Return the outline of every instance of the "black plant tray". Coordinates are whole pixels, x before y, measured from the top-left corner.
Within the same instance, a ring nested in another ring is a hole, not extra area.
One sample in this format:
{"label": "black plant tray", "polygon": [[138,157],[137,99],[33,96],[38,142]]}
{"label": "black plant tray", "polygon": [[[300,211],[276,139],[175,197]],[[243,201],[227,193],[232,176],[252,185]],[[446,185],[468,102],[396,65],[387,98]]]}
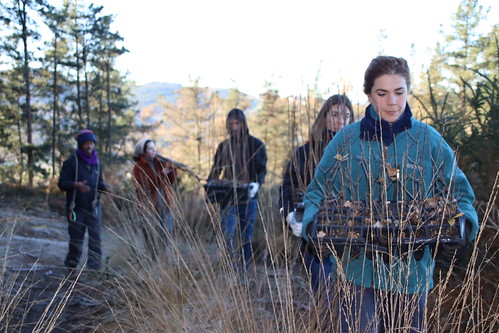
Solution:
{"label": "black plant tray", "polygon": [[207,199],[212,203],[217,203],[223,206],[240,203],[244,203],[248,201],[248,192],[249,184],[240,184],[229,181],[221,181],[217,180],[215,181],[210,181],[205,184],[204,183],[204,187]]}
{"label": "black plant tray", "polygon": [[357,245],[366,246],[373,250],[387,251],[394,246],[404,248],[410,247],[416,248],[426,244],[447,243],[464,244],[465,218],[458,208],[456,202],[437,198],[422,201],[374,202],[334,200],[328,201],[320,207],[309,232],[310,238],[315,246],[329,246],[340,247]]}

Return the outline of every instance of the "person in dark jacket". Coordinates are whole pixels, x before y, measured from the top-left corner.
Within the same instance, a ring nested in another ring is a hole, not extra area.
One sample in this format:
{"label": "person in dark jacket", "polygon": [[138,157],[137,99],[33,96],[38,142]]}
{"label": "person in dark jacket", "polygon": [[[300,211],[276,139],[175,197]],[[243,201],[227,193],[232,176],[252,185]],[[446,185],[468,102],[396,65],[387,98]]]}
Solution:
{"label": "person in dark jacket", "polygon": [[78,266],[81,256],[85,233],[88,229],[88,256],[87,267],[93,270],[100,270],[102,253],[101,246],[101,232],[102,226],[101,207],[99,199],[100,192],[111,192],[110,188],[102,179],[102,168],[95,148],[96,138],[93,132],[87,129],[81,129],[76,136],[78,150],[63,163],[58,184],[59,188],[66,192],[66,208],[68,223],[68,230],[70,238],[68,252],[65,261],[65,266],[72,270]]}
{"label": "person in dark jacket", "polygon": [[227,248],[235,261],[235,237],[237,220],[239,220],[240,233],[242,238],[242,268],[248,270],[252,257],[252,248],[251,244],[258,203],[258,191],[264,182],[267,171],[266,167],[267,159],[266,149],[263,142],[249,134],[246,118],[242,110],[235,108],[229,112],[226,121],[226,126],[229,138],[220,143],[216,151],[212,168],[207,181],[220,180],[237,185],[248,184],[248,190],[246,198],[233,197],[230,202],[221,206],[222,221],[221,222]]}
{"label": "person in dark jacket", "polygon": [[[300,207],[295,207],[295,204],[303,205],[302,200],[302,196],[305,192],[306,188],[313,178],[316,167],[322,157],[325,148],[330,141],[339,130],[345,126],[354,122],[353,109],[351,102],[346,95],[341,94],[337,94],[330,97],[324,102],[310,131],[309,140],[304,145],[300,146],[296,149],[286,167],[284,174],[280,191],[279,206],[288,225],[296,237],[301,237],[301,220],[299,216]],[[310,275],[312,288],[317,291],[321,283],[325,283],[331,268],[331,262],[327,259],[323,260],[306,248],[306,242],[303,241],[301,245],[301,252],[306,267]]]}
{"label": "person in dark jacket", "polygon": [[[143,228],[147,246],[152,255],[155,255],[159,247],[163,247],[160,243],[165,243],[167,239],[167,232],[173,232],[173,223],[172,210],[174,203],[174,195],[172,185],[176,182],[177,176],[177,170],[168,162],[161,162],[156,153],[155,143],[150,138],[143,138],[137,142],[133,156],[135,163],[133,170],[133,174],[137,184],[136,190],[138,201],[142,206],[149,210],[155,211],[159,220],[159,230],[149,230],[145,225]],[[154,241],[156,234],[161,236],[158,242]]]}

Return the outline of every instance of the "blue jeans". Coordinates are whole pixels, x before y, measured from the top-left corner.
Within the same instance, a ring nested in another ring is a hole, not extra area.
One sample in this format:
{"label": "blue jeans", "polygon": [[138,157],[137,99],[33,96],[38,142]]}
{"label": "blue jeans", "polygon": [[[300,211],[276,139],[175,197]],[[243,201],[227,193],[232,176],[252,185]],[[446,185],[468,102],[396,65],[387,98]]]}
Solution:
{"label": "blue jeans", "polygon": [[[315,330],[320,331],[327,331],[327,326],[333,321],[331,304],[333,303],[334,282],[330,275],[332,268],[332,263],[327,256],[321,259],[315,255],[308,249],[305,241],[303,241],[301,251],[307,273],[310,277],[310,283],[315,296],[315,305],[318,309],[321,319],[320,324],[319,323],[315,326]],[[316,329],[319,325],[323,329],[321,330]]]}
{"label": "blue jeans", "polygon": [[101,270],[101,259],[102,255],[101,244],[101,231],[102,227],[101,216],[101,210],[100,206],[97,206],[96,211],[96,216],[88,212],[76,211],[76,221],[70,221],[68,217],[68,230],[70,238],[68,252],[65,261],[65,266],[71,268],[75,268],[79,262],[82,254],[82,250],[85,234],[87,230],[89,239],[88,244],[88,258],[87,267],[96,270]]}
{"label": "blue jeans", "polygon": [[425,331],[424,318],[424,311],[426,303],[426,293],[408,294],[395,293],[366,288],[356,285],[350,284],[345,288],[348,290],[341,290],[342,295],[339,295],[339,311],[341,327],[340,332],[378,333],[382,327],[387,332],[401,331],[414,333]]}
{"label": "blue jeans", "polygon": [[171,212],[169,211],[166,212],[162,214],[164,214],[162,217],[162,227],[166,229],[165,230],[171,233],[172,231],[173,233],[173,217]]}
{"label": "blue jeans", "polygon": [[252,257],[252,246],[251,244],[256,216],[258,199],[251,199],[245,204],[227,206],[222,212],[222,216],[221,225],[228,253],[229,253],[236,264],[238,260],[235,247],[236,241],[235,237],[236,231],[237,221],[239,221],[239,231],[241,238],[241,247],[242,257],[241,264],[244,269],[248,269],[250,265]]}
{"label": "blue jeans", "polygon": [[332,264],[328,257],[321,259],[314,255],[307,247],[306,242],[304,242],[301,249],[305,266],[307,270],[310,275],[311,280],[311,284],[313,291],[317,293],[320,290],[322,290],[331,283],[330,275],[332,267]]}

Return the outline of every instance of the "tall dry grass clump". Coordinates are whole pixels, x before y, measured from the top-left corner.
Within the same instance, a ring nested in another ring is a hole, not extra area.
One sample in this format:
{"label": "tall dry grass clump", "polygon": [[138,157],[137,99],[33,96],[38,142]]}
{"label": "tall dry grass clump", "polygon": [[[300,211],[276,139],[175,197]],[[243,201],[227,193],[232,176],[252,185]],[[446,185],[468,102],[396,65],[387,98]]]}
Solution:
{"label": "tall dry grass clump", "polygon": [[[248,275],[234,270],[232,260],[225,249],[218,210],[204,200],[201,188],[194,188],[177,196],[174,212],[175,232],[163,235],[152,206],[146,207],[136,202],[132,184],[128,184],[116,198],[108,202],[116,204],[112,209],[115,219],[121,222],[112,226],[113,251],[109,256],[106,272],[101,278],[107,309],[99,319],[99,331],[146,332],[156,331],[169,332],[327,332],[337,323],[337,313],[321,303],[325,299],[313,294],[309,278],[298,253],[299,240],[291,237],[276,212],[275,199],[277,184],[269,185],[262,189],[255,235],[255,263]],[[498,324],[497,251],[498,220],[496,200],[497,184],[486,206],[478,206],[481,218],[480,231],[466,259],[456,258],[448,264],[441,262],[437,265],[434,288],[430,291],[425,312],[425,319],[429,332],[495,332]],[[350,289],[340,280],[335,281],[334,291],[327,300],[333,305],[340,295],[345,300],[353,299]],[[391,316],[395,326],[404,327],[403,316]],[[404,309],[406,315],[410,315],[412,310],[410,303]],[[146,243],[154,244],[152,250]],[[394,309],[386,308],[387,314]],[[397,301],[406,301],[403,296]]]}
{"label": "tall dry grass clump", "polygon": [[[112,201],[118,203],[114,212],[121,223],[112,228],[114,246],[103,279],[109,308],[106,316],[102,318],[102,331],[147,332],[155,331],[170,332],[188,331],[193,332],[239,332],[302,331],[309,326],[307,320],[288,315],[298,313],[305,319],[311,306],[310,293],[295,291],[297,285],[307,285],[304,278],[294,276],[296,263],[284,261],[281,248],[274,253],[273,246],[268,246],[267,251],[260,251],[256,263],[247,274],[235,269],[231,258],[225,248],[218,210],[204,200],[201,192],[193,190],[188,196],[177,197],[176,204],[173,210],[175,228],[172,233],[161,230],[160,223],[152,206],[142,206],[135,200],[133,191],[122,193]],[[262,238],[256,242],[267,244],[275,244],[275,220],[265,220],[269,213],[261,205],[259,210]],[[288,248],[291,239],[287,238]]]}
{"label": "tall dry grass clump", "polygon": [[497,198],[499,191],[498,181],[499,177],[499,172],[494,182],[493,190],[487,203],[478,203],[477,209],[481,218],[479,232],[473,246],[468,249],[467,258],[455,258],[448,264],[436,270],[437,274],[435,287],[430,295],[431,302],[428,307],[427,321],[430,329],[437,332],[496,332],[499,326],[499,279],[497,275],[499,267],[498,257],[499,243],[499,210],[497,204]]}
{"label": "tall dry grass clump", "polygon": [[[152,206],[144,206],[135,199],[134,184],[122,178],[123,186],[114,197],[103,198],[107,213],[113,223],[108,226],[107,242],[112,242],[103,272],[95,277],[93,283],[94,295],[102,305],[89,319],[88,327],[98,332],[328,332],[337,322],[337,315],[331,306],[322,306],[322,301],[337,302],[339,295],[345,300],[353,299],[348,286],[340,280],[335,281],[335,291],[327,296],[324,291],[315,296],[311,289],[309,276],[298,253],[299,240],[291,237],[276,210],[277,181],[261,189],[254,243],[255,263],[248,275],[233,269],[232,261],[224,247],[218,210],[204,200],[201,184],[186,191],[178,192],[174,212],[175,228],[173,233],[163,234]],[[435,286],[428,296],[425,319],[429,332],[496,332],[499,324],[497,262],[499,219],[497,204],[498,185],[496,180],[489,202],[476,205],[481,219],[479,233],[465,260],[457,258],[448,264],[439,263],[435,276]],[[2,330],[10,331],[29,324],[37,332],[50,332],[56,328],[78,281],[61,281],[61,286],[48,302],[45,310],[37,323],[26,323],[19,309],[29,310],[28,298],[34,281],[7,270],[9,255],[7,250],[2,258],[0,321]],[[403,322],[397,323],[398,316],[392,320],[403,328]],[[4,235],[13,229],[3,228]],[[407,306],[407,314],[411,314],[411,307]]]}

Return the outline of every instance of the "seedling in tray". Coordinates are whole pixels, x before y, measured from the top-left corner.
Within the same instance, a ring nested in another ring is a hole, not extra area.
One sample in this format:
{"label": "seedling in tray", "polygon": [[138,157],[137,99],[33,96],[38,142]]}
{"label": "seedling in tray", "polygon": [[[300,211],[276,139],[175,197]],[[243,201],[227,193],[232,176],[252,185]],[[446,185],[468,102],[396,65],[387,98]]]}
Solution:
{"label": "seedling in tray", "polygon": [[464,240],[464,214],[459,211],[456,201],[451,201],[439,197],[418,201],[380,202],[375,200],[371,202],[336,200],[327,201],[318,211],[310,231],[310,238],[319,246],[340,247],[348,245],[368,246],[375,250],[387,251],[395,246],[405,247],[409,246],[415,248],[423,244],[450,243],[462,244]]}

